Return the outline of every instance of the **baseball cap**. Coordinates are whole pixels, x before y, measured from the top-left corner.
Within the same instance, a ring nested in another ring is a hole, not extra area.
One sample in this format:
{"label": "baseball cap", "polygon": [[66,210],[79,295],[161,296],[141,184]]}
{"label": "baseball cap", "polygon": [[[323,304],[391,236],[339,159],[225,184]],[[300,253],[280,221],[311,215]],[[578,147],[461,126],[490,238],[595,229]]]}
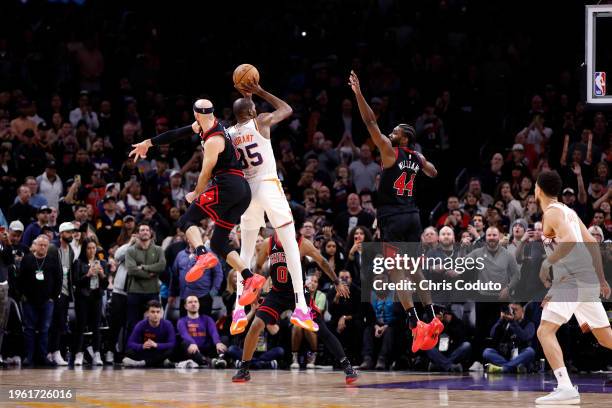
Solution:
{"label": "baseball cap", "polygon": [[47,163],[46,168],[54,169],[58,168],[57,167],[55,160],[49,160]]}
{"label": "baseball cap", "polygon": [[68,231],[72,231],[77,230],[71,222],[65,222],[61,224],[59,228],[59,233],[60,233]]}
{"label": "baseball cap", "polygon": [[512,150],[515,151],[524,151],[524,146],[521,144],[517,143],[513,145]]}
{"label": "baseball cap", "polygon": [[24,230],[24,226],[22,222],[18,220],[14,221],[12,221],[9,226],[9,230],[14,231],[19,231],[23,232]]}
{"label": "baseball cap", "polygon": [[125,215],[122,220],[123,222],[127,222],[129,220],[135,221],[135,217],[132,215],[128,215],[130,214],[126,215]]}
{"label": "baseball cap", "polygon": [[171,178],[177,176],[181,177],[181,175],[180,171],[176,170],[172,170],[170,174],[170,176]]}
{"label": "baseball cap", "polygon": [[575,191],[571,188],[567,187],[569,188],[565,188],[562,193],[563,195],[568,194],[574,195],[575,193]]}
{"label": "baseball cap", "polygon": [[38,210],[37,213],[46,212],[50,213],[52,212],[51,208],[46,205],[42,205]]}
{"label": "baseball cap", "polygon": [[102,202],[105,203],[109,201],[115,201],[116,203],[116,198],[114,196],[110,195],[107,195],[103,198]]}

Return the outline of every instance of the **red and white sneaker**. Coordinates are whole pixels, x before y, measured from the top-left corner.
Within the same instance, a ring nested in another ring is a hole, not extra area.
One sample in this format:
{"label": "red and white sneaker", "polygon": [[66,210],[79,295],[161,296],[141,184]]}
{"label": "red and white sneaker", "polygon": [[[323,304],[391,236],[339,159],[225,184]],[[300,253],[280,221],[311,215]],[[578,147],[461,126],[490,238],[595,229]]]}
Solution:
{"label": "red and white sneaker", "polygon": [[257,298],[266,280],[264,276],[257,274],[253,274],[253,276],[249,278],[244,281],[244,287],[243,292],[238,301],[239,305],[244,306],[248,305],[254,302]]}
{"label": "red and white sneaker", "polygon": [[212,268],[218,264],[218,260],[216,256],[209,252],[198,256],[197,255],[196,262],[192,268],[186,273],[185,278],[186,282],[191,283],[196,281],[201,278],[206,270]]}

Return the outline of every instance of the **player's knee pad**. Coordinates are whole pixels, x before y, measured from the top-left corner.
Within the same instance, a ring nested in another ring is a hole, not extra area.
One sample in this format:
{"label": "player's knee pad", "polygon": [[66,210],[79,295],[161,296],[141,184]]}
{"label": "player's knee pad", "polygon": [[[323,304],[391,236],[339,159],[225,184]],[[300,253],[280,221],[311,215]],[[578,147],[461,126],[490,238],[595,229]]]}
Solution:
{"label": "player's knee pad", "polygon": [[229,244],[229,235],[230,231],[222,227],[216,226],[213,232],[212,236],[210,240],[210,247],[212,251],[223,259],[226,259],[227,255],[233,250]]}

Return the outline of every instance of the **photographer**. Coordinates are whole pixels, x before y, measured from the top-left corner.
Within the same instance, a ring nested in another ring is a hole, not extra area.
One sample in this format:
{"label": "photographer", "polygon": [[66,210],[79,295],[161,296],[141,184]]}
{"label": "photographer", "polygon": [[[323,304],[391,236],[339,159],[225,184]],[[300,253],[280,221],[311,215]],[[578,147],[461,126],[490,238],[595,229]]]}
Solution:
{"label": "photographer", "polygon": [[455,316],[453,312],[445,309],[444,313],[438,313],[438,318],[444,323],[444,329],[440,336],[439,344],[435,347],[426,351],[427,357],[431,360],[428,368],[430,372],[436,369],[441,369],[442,371],[463,372],[462,362],[466,362],[470,355],[472,347],[470,343],[466,340],[466,328],[464,322]]}
{"label": "photographer", "polygon": [[491,329],[490,334],[494,344],[494,348],[486,348],[483,353],[483,359],[488,362],[487,369],[488,373],[515,372],[522,373],[527,372],[529,364],[534,361],[536,353],[530,344],[535,334],[535,327],[532,322],[524,318],[524,310],[522,305],[518,303],[512,303],[500,312],[500,318]]}

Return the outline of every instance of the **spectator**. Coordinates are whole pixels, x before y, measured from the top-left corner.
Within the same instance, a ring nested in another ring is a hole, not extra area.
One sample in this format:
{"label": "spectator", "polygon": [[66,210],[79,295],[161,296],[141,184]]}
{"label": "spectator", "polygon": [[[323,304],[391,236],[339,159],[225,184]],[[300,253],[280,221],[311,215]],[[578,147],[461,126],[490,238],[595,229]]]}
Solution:
{"label": "spectator", "polygon": [[[343,249],[339,247],[337,242],[332,239],[330,239],[326,241],[325,240],[321,248],[321,254],[325,260],[329,263],[331,269],[337,274],[344,269],[345,263],[344,255],[342,250]],[[328,277],[326,276],[322,280],[321,285],[325,290],[331,283]]]}
{"label": "spectator", "polygon": [[471,243],[473,248],[477,248],[482,247],[485,243],[485,234],[484,227],[485,227],[483,215],[479,214],[474,215],[467,228],[467,232],[471,235]]}
{"label": "spectator", "polygon": [[135,245],[129,248],[126,253],[125,260],[128,277],[127,289],[128,297],[128,328],[132,328],[141,317],[149,301],[159,299],[160,286],[159,281],[159,274],[164,270],[166,263],[163,250],[152,242],[152,234],[149,226],[145,224],[141,224],[138,228],[138,240]]}
{"label": "spectator", "polygon": [[341,283],[349,287],[350,295],[348,299],[343,297],[333,288],[329,291],[328,298],[328,309],[331,316],[330,328],[338,333],[338,338],[343,345],[347,348],[347,355],[356,358],[360,353],[361,347],[360,343],[362,331],[362,326],[360,305],[361,299],[361,292],[359,288],[352,283],[352,278],[349,271],[343,270],[338,274]]}
{"label": "spectator", "polygon": [[360,151],[360,156],[359,160],[354,161],[350,164],[349,168],[353,176],[353,180],[356,192],[359,193],[363,190],[376,191],[376,178],[381,172],[381,167],[373,161],[371,149],[368,144],[362,144]]}
{"label": "spectator", "polygon": [[349,231],[358,225],[362,225],[366,227],[371,227],[374,221],[374,217],[369,213],[363,210],[360,203],[360,199],[358,195],[352,192],[347,199],[347,210],[340,213],[336,219],[334,224],[334,228],[343,239],[348,235]]}
{"label": "spectator", "polygon": [[526,373],[529,369],[529,366],[535,358],[536,353],[530,345],[535,333],[535,327],[533,323],[525,318],[523,306],[518,303],[511,303],[506,309],[501,311],[499,320],[491,328],[490,335],[493,339],[494,347],[486,348],[483,353],[483,359],[488,362],[487,370],[489,373],[508,372]]}
{"label": "spectator", "polygon": [[504,162],[503,157],[501,153],[494,153],[490,161],[490,167],[484,170],[482,180],[482,187],[485,192],[492,193],[494,192],[495,188],[502,180],[504,176],[503,173],[503,168]]}
{"label": "spectator", "polygon": [[[397,334],[401,328],[399,324],[402,309],[400,304],[394,300],[394,291],[376,290],[372,295],[371,301],[368,305],[368,312],[366,315],[366,321],[363,333],[363,340],[362,353],[363,361],[360,367],[361,369],[368,370],[375,368],[377,370],[385,370],[387,366],[393,359],[393,353],[396,341]],[[386,281],[389,279],[384,275],[379,275],[381,280]]]}
{"label": "spectator", "polygon": [[[0,233],[0,350],[1,352],[5,332],[7,325],[10,310],[9,295],[9,275],[15,267],[14,262],[15,262],[8,234],[4,229]],[[3,365],[2,355],[0,353],[0,365]]]}
{"label": "spectator", "polygon": [[[128,192],[125,201],[127,206],[128,212],[135,216],[139,216],[143,208],[148,202],[147,198],[141,194],[141,186],[139,182],[134,179],[128,183],[126,183],[126,187]],[[126,189],[123,190],[126,191]],[[123,191],[122,194],[123,197]]]}
{"label": "spectator", "polygon": [[[290,369],[299,369],[299,351],[303,340],[305,337],[309,346],[309,350],[306,355],[306,369],[314,369],[316,360],[317,350],[317,335],[313,332],[305,330],[301,327],[293,326],[291,332],[292,363]],[[319,283],[319,279],[317,275],[313,274],[307,277],[305,281],[305,285],[310,294],[311,301],[313,302],[318,310],[320,315],[324,315],[327,309],[327,299],[325,294],[318,290]]]}
{"label": "spectator", "polygon": [[73,280],[73,265],[76,258],[73,250],[70,244],[72,242],[75,229],[72,223],[67,222],[61,224],[59,228],[59,245],[50,247],[48,251],[54,251],[60,261],[62,270],[62,284],[61,293],[54,303],[53,318],[49,334],[49,354],[47,357],[49,361],[53,361],[57,366],[65,366],[69,364],[63,358],[61,350],[61,336],[66,333],[68,311],[70,302],[74,301]]}
{"label": "spectator", "polygon": [[195,362],[196,366],[208,366],[216,368],[226,368],[227,363],[222,357],[227,350],[227,346],[221,342],[214,320],[209,316],[199,314],[200,305],[197,296],[191,295],[185,299],[184,307],[188,313],[178,321],[177,327],[181,340],[180,348],[183,361],[176,365],[180,368],[188,368]]}
{"label": "spectator", "polygon": [[528,224],[532,224],[536,222],[541,221],[542,217],[542,213],[538,206],[534,195],[529,195],[526,201],[526,205],[523,211],[523,217],[527,222]]}
{"label": "spectator", "polygon": [[474,177],[470,179],[468,186],[468,191],[476,196],[480,205],[484,207],[488,207],[488,206],[493,204],[493,197],[490,195],[482,191],[481,181],[477,178]]}
{"label": "spectator", "polygon": [[132,237],[136,232],[136,224],[134,216],[130,215],[125,215],[122,219],[123,224],[119,235],[116,241],[117,245],[121,246],[130,241]]}
{"label": "spectator", "polygon": [[25,185],[23,185],[18,188],[18,192],[17,201],[9,208],[8,215],[8,220],[16,220],[20,221],[24,225],[29,225],[32,221],[37,215],[37,209],[30,204],[31,192],[29,188]]}
{"label": "spectator", "polygon": [[421,253],[425,253],[430,250],[437,248],[439,241],[439,237],[438,232],[435,228],[430,226],[424,229],[421,235]]}
{"label": "spectator", "polygon": [[518,243],[515,254],[518,266],[520,264],[520,280],[518,284],[515,297],[523,299],[543,299],[546,292],[546,289],[539,277],[539,273],[541,265],[546,256],[542,239],[543,227],[541,222],[537,222],[530,226]]}
{"label": "spectator", "polygon": [[162,310],[161,305],[158,300],[149,300],[146,305],[147,316],[135,326],[128,339],[126,356],[122,360],[124,367],[154,367],[171,366],[170,357],[172,356],[176,341],[176,334],[173,326],[171,322],[162,318]]}
{"label": "spectator", "polygon": [[123,221],[117,211],[116,198],[111,195],[107,195],[102,199],[103,207],[103,212],[101,212],[96,224],[96,234],[103,248],[109,248],[116,242],[122,230],[123,225]]}
{"label": "spectator", "polygon": [[[519,244],[522,240],[525,234],[528,229],[528,225],[526,221],[520,218],[514,221],[511,226],[510,230],[512,235],[509,244],[506,246],[511,255],[516,257]],[[521,268],[521,264],[517,262],[519,269]],[[533,224],[530,229],[533,230]]]}
{"label": "spectator", "polygon": [[472,348],[470,343],[466,339],[466,327],[462,320],[456,317],[453,312],[449,310],[444,311],[437,316],[444,323],[444,329],[439,337],[439,342],[438,346],[426,351],[427,357],[431,360],[428,366],[429,372],[438,369],[447,372],[463,372],[462,364],[468,361]]}
{"label": "spectator", "polygon": [[[44,205],[48,205],[47,199],[39,193],[39,185],[36,178],[31,176],[27,176],[24,183],[29,189],[31,194],[29,200],[30,204],[36,208],[39,208]],[[17,202],[19,198],[15,198],[15,202]]]}
{"label": "spectator", "polygon": [[[54,254],[48,254],[49,240],[45,235],[40,235],[34,241],[32,247],[33,252],[25,255],[20,264],[19,278],[19,290],[23,297],[22,306],[26,356],[23,365],[28,367],[36,362],[35,357],[45,365],[53,364],[47,360],[48,334],[53,316],[54,301],[58,298],[61,292],[62,278],[61,262]],[[35,342],[37,346],[38,356],[35,355]]]}
{"label": "spectator", "polygon": [[56,162],[53,160],[48,162],[44,173],[35,180],[40,187],[40,193],[45,199],[50,207],[54,207],[57,208],[59,203],[59,199],[63,192],[63,187],[62,180],[57,175],[57,167]]}
{"label": "spectator", "polygon": [[350,272],[355,284],[359,285],[361,281],[361,270],[363,251],[362,244],[365,242],[372,242],[372,234],[368,228],[361,226],[357,226],[350,231],[348,236],[347,247],[349,251],[347,255],[347,264],[346,269]]}
{"label": "spectator", "polygon": [[26,246],[30,246],[35,238],[39,236],[42,232],[42,228],[48,224],[49,220],[49,216],[51,212],[51,209],[45,205],[41,207],[37,210],[37,220],[29,224],[26,228],[23,235],[22,239],[22,243]]}
{"label": "spectator", "polygon": [[31,104],[28,100],[24,99],[19,102],[18,107],[18,116],[10,122],[11,132],[15,135],[22,135],[28,129],[35,133],[37,124],[32,120],[28,117],[31,111]]}
{"label": "spectator", "polygon": [[468,191],[464,195],[461,203],[459,208],[463,211],[464,216],[472,217],[477,214],[486,214],[486,208],[480,204],[476,195]]}
{"label": "spectator", "polygon": [[[455,210],[459,210],[460,206],[458,197],[454,195],[450,195],[447,200],[447,208],[448,212],[440,216],[436,224],[436,228],[440,228],[446,224],[447,219],[451,214]],[[452,222],[453,224],[457,223],[461,228],[466,228],[470,220],[470,216],[466,213],[462,213],[460,218],[454,219],[456,217],[450,217],[453,218]]]}
{"label": "spectator", "polygon": [[156,241],[156,243],[161,244],[162,238],[168,235],[170,231],[170,226],[167,220],[158,212],[156,207],[150,203],[146,203],[142,209],[140,216],[137,217],[137,221],[140,223],[146,223],[150,228]]}
{"label": "spectator", "polygon": [[341,211],[346,209],[346,200],[350,193],[354,193],[355,191],[348,166],[343,164],[336,168],[335,176],[335,180],[332,188],[332,192],[334,199],[336,211]]}
{"label": "spectator", "polygon": [[95,241],[89,239],[84,242],[82,251],[73,268],[73,281],[75,285],[75,302],[76,322],[74,354],[75,352],[74,365],[79,366],[83,364],[83,346],[85,329],[87,326],[92,333],[93,365],[102,366],[103,364],[100,353],[100,330],[102,311],[102,297],[108,285],[108,268],[106,262],[97,260],[96,255],[98,249]]}
{"label": "spectator", "polygon": [[[47,162],[47,157],[44,150],[39,146],[38,139],[34,131],[30,129],[26,129],[23,133],[23,142],[16,147],[15,152],[16,159],[20,173],[26,175],[37,175],[42,173]],[[36,204],[41,205],[37,201],[35,201]]]}
{"label": "spectator", "polygon": [[31,250],[26,246],[21,243],[21,239],[23,235],[24,227],[22,223],[18,220],[10,222],[8,230],[8,242],[10,246],[12,254],[15,258],[15,263],[17,267],[18,267],[22,257]]}
{"label": "spectator", "polygon": [[198,314],[203,315],[210,316],[212,312],[213,296],[218,295],[223,279],[223,272],[220,264],[206,271],[201,279],[190,283],[184,279],[187,273],[195,263],[195,249],[190,245],[179,252],[176,257],[171,268],[170,287],[170,294],[168,300],[168,304],[173,305],[177,296],[180,300],[181,317],[186,316],[188,309],[186,306],[187,298],[191,296],[195,296],[199,304]]}
{"label": "spectator", "polygon": [[84,121],[86,124],[89,130],[93,131],[97,130],[100,125],[97,113],[92,110],[89,99],[89,93],[86,91],[81,91],[78,103],[79,106],[71,111],[69,115],[70,122],[75,128],[79,122]]}
{"label": "spectator", "polygon": [[506,215],[511,223],[513,223],[515,219],[523,217],[523,211],[522,206],[518,200],[516,200],[512,193],[511,184],[507,182],[503,182],[498,186],[496,194],[495,201],[503,201],[506,208],[504,215]]}
{"label": "spectator", "polygon": [[172,206],[180,207],[184,205],[184,201],[185,195],[189,192],[182,186],[182,177],[181,173],[177,170],[173,170],[170,174],[170,180],[171,198]]}

